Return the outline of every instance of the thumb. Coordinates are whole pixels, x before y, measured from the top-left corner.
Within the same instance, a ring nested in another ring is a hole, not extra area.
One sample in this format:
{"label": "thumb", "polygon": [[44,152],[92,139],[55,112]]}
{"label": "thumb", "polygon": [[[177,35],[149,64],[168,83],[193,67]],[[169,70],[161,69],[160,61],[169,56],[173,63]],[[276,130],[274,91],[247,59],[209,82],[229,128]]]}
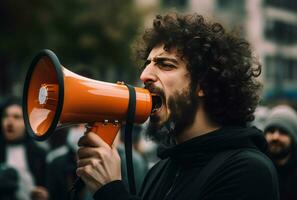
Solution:
{"label": "thumb", "polygon": [[110,148],[110,146],[99,136],[97,134],[93,132],[87,132],[89,133],[85,133],[85,135],[80,138],[78,142],[79,147],[80,146],[97,147],[106,147]]}

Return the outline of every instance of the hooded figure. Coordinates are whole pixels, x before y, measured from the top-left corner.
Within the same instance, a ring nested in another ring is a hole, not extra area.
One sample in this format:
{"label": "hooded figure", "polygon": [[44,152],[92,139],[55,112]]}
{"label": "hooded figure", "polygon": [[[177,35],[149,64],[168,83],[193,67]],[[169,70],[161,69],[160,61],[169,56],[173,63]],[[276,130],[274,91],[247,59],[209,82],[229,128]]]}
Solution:
{"label": "hooded figure", "polygon": [[0,163],[5,164],[10,167],[15,169],[19,175],[18,184],[17,194],[16,195],[18,199],[26,200],[29,199],[41,199],[40,196],[44,197],[45,200],[48,195],[45,186],[45,177],[46,165],[45,158],[46,152],[34,143],[32,139],[28,137],[23,120],[22,103],[20,99],[14,98],[9,98],[5,101],[0,110],[1,117],[0,134]]}
{"label": "hooded figure", "polygon": [[288,106],[284,105],[280,105],[272,109],[266,121],[264,131],[266,139],[268,143],[268,154],[273,161],[277,169],[278,173],[280,190],[280,194],[281,200],[292,200],[297,198],[297,159],[296,155],[297,135],[297,114],[295,110]]}

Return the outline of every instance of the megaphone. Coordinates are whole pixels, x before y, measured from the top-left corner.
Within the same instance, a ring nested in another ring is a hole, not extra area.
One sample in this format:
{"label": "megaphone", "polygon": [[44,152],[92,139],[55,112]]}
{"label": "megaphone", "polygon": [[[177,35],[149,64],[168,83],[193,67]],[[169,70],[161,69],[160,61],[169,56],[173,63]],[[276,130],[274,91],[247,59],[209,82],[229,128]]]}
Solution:
{"label": "megaphone", "polygon": [[[56,55],[51,50],[42,50],[33,60],[28,70],[25,81],[23,96],[23,110],[25,126],[30,135],[37,140],[42,141],[48,138],[54,131],[58,127],[68,126],[68,125],[81,123],[92,124],[91,131],[95,132],[106,142],[110,145],[112,144],[116,135],[120,128],[121,124],[125,122],[128,114],[129,95],[129,91],[127,87],[123,82],[111,83],[90,79],[71,72],[61,65]],[[152,111],[152,95],[147,89],[135,87],[136,102],[134,119],[135,123],[144,123]]]}

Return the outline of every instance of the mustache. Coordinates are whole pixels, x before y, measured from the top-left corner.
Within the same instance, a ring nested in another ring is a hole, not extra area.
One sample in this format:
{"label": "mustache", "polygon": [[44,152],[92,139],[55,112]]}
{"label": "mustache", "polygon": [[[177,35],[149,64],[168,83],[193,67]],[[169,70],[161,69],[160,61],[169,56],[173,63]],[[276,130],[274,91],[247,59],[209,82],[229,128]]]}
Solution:
{"label": "mustache", "polygon": [[151,82],[147,82],[146,84],[145,82],[145,86],[144,88],[148,90],[152,93],[156,94],[162,97],[163,98],[165,98],[165,96],[164,92],[161,88],[157,87]]}
{"label": "mustache", "polygon": [[271,141],[267,144],[274,145],[285,146],[279,141],[277,140],[273,140]]}

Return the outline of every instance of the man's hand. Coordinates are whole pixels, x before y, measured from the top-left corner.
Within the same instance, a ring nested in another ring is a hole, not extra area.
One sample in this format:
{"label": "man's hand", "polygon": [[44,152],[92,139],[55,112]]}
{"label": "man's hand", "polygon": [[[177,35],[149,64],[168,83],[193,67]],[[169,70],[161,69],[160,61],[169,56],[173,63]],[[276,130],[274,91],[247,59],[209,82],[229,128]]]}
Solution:
{"label": "man's hand", "polygon": [[78,144],[80,147],[78,151],[78,162],[77,160],[78,167],[76,171],[77,175],[82,178],[85,183],[93,195],[99,188],[100,188],[104,185],[110,182],[117,180],[121,180],[121,167],[120,158],[118,153],[115,147],[111,147],[106,143],[98,136],[93,132],[87,132],[84,136],[80,138]]}
{"label": "man's hand", "polygon": [[31,192],[31,199],[34,200],[47,200],[49,199],[49,195],[47,189],[41,186],[36,186]]}

